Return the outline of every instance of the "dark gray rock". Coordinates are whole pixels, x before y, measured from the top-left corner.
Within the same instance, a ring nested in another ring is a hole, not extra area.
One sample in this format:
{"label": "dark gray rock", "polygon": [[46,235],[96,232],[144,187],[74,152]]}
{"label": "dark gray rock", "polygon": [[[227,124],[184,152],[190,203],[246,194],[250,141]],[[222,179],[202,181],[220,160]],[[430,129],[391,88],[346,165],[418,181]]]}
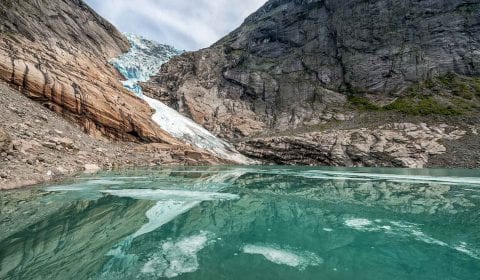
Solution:
{"label": "dark gray rock", "polygon": [[341,120],[352,118],[352,114],[345,105],[347,94],[363,93],[380,102],[402,94],[412,84],[450,72],[468,76],[480,75],[480,4],[478,0],[429,0],[425,1],[409,0],[379,0],[375,1],[355,0],[271,0],[255,13],[246,19],[242,26],[209,48],[177,57],[165,65],[157,76],[145,85],[147,93],[159,98],[220,136],[227,138],[239,138],[254,135],[267,129],[287,130],[301,126],[318,124],[328,120]]}

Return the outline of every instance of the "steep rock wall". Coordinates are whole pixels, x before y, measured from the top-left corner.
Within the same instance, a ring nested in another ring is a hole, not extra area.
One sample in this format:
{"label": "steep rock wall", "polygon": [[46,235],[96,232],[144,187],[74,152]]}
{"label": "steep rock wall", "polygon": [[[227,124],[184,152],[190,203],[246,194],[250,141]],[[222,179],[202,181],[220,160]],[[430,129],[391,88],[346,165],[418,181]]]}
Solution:
{"label": "steep rock wall", "polygon": [[109,23],[99,16],[81,0],[23,0],[19,1],[5,0],[0,2],[0,78],[29,97],[42,103],[66,118],[80,124],[90,134],[106,136],[117,139],[139,141],[178,143],[175,139],[160,129],[151,119],[152,111],[146,103],[121,86],[119,73],[108,63],[109,59],[117,56],[129,49],[128,41]]}
{"label": "steep rock wall", "polygon": [[284,130],[307,125],[313,125],[332,120],[343,121],[354,117],[347,105],[347,96],[359,93],[366,95],[375,102],[384,103],[404,94],[407,88],[416,83],[449,73],[470,76],[480,75],[480,3],[472,0],[430,0],[426,1],[406,0],[379,0],[375,1],[353,0],[271,0],[251,16],[236,30],[209,48],[185,54],[170,61],[146,86],[150,95],[161,99],[215,133],[226,138],[240,138],[254,135],[266,129]]}

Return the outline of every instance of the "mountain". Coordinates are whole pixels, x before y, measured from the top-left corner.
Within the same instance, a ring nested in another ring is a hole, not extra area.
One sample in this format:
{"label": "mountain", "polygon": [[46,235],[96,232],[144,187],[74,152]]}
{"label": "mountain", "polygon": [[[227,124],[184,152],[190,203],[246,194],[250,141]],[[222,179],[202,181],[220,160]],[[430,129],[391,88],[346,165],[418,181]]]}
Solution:
{"label": "mountain", "polygon": [[149,80],[152,75],[156,74],[162,65],[173,57],[182,53],[182,52],[170,46],[162,44],[156,42],[137,35],[127,33],[125,36],[130,44],[130,48],[128,52],[110,60],[110,62],[122,75],[127,80],[122,83],[125,87],[139,94],[142,90],[138,83]]}
{"label": "mountain", "polygon": [[155,112],[152,118],[156,124],[165,131],[176,138],[194,147],[205,150],[218,157],[233,162],[246,164],[252,162],[235,150],[233,146],[215,136],[198,124],[159,101],[144,95],[140,83],[149,80],[151,76],[157,73],[162,65],[174,56],[182,53],[170,46],[158,43],[139,36],[127,34],[131,47],[128,52],[110,61],[113,66],[125,77],[124,86],[135,93],[140,98],[146,101]]}
{"label": "mountain", "polygon": [[152,112],[148,105],[123,87],[119,81],[121,77],[113,67],[108,64],[108,60],[128,51],[130,46],[126,38],[112,25],[98,15],[80,0],[65,1],[61,0],[49,1],[45,0],[31,1],[21,1],[5,0],[0,2],[0,79],[7,82],[12,86],[31,98],[40,102],[65,117],[81,125],[90,134],[104,135],[114,139],[176,143],[175,139],[160,129],[151,119]]}
{"label": "mountain", "polygon": [[[232,163],[232,161],[217,156],[210,152],[192,145],[162,129],[154,119],[155,110],[144,100],[123,86],[121,81],[131,73],[119,71],[114,67],[116,59],[120,59],[133,52],[137,52],[136,62],[142,58],[142,52],[156,52],[159,56],[168,55],[161,61],[141,61],[141,68],[133,62],[129,65],[140,71],[153,67],[157,71],[160,64],[178,52],[171,47],[151,45],[145,39],[134,46],[116,28],[98,15],[81,0],[34,0],[24,1],[2,0],[0,4],[0,190],[38,184],[58,179],[68,175],[86,171],[93,172],[100,169],[130,166],[174,165],[207,165]],[[230,154],[241,156],[232,149]],[[140,44],[146,44],[144,49],[140,48]],[[165,106],[169,110],[178,113]]]}
{"label": "mountain", "polygon": [[272,163],[361,166],[480,166],[480,155],[474,151],[478,151],[478,116],[480,96],[480,5],[478,1],[462,0],[395,1],[391,0],[366,1],[362,0],[270,0],[234,31],[209,48],[175,57],[162,67],[161,71],[144,86],[146,94],[163,101],[219,136],[234,141],[243,153]]}

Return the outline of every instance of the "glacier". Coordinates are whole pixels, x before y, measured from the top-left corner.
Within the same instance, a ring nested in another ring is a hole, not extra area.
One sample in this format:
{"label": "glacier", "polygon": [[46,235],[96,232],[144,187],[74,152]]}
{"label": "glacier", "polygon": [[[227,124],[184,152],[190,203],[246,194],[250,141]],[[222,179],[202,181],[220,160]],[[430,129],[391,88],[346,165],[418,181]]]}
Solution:
{"label": "glacier", "polygon": [[237,152],[233,146],[225,141],[220,139],[198,124],[174,110],[160,101],[144,95],[141,87],[139,83],[148,81],[152,75],[157,74],[163,64],[173,57],[182,53],[182,52],[170,46],[158,43],[140,36],[126,33],[125,35],[131,46],[130,50],[109,62],[124,76],[126,80],[122,82],[123,86],[132,91],[140,98],[146,101],[155,112],[152,118],[161,128],[177,138],[191,145],[208,151],[221,158],[243,164],[255,163],[246,157]]}

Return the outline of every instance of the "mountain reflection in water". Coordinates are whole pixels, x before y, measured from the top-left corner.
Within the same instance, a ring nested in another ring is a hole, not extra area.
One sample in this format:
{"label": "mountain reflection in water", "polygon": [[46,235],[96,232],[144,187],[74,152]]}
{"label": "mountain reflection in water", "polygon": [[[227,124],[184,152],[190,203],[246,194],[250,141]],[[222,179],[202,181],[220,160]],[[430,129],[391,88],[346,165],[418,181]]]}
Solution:
{"label": "mountain reflection in water", "polygon": [[59,185],[1,193],[0,231],[0,279],[156,279],[160,278],[203,279],[317,279],[320,274],[325,279],[380,279],[395,275],[397,279],[480,279],[480,176],[475,171],[461,170],[355,169],[328,168],[260,167],[212,167],[172,168],[105,173]]}

